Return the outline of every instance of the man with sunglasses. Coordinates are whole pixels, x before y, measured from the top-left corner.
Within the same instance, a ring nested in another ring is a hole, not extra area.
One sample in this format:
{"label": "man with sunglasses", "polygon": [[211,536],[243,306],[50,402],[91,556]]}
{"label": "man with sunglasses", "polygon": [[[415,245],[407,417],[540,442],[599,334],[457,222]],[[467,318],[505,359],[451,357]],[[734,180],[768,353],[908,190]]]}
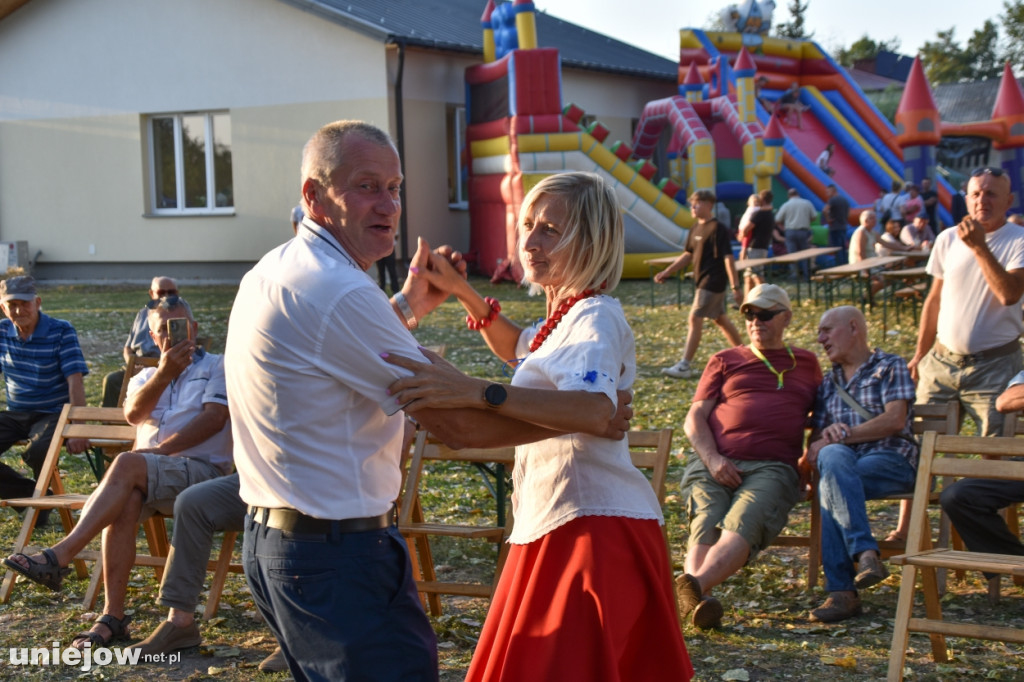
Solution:
{"label": "man with sunglasses", "polygon": [[792,317],[788,293],[777,285],[763,284],[752,289],[741,306],[751,344],[715,353],[706,365],[684,425],[696,456],[689,456],[681,485],[689,519],[689,543],[684,564],[685,572],[676,582],[681,617],[691,617],[694,625],[702,629],[719,627],[724,608],[710,592],[767,547],[787,524],[789,510],[802,498],[798,462],[803,451],[804,431],[821,378],[820,364],[812,352],[788,346],[783,337]]}
{"label": "man with sunglasses", "polygon": [[869,348],[867,323],[861,311],[851,306],[841,306],[824,312],[818,328],[818,339],[833,366],[818,390],[806,463],[819,471],[818,493],[821,511],[822,561],[829,596],[822,606],[810,611],[810,621],[835,622],[860,614],[861,606],[857,590],[872,587],[888,577],[869,523],[865,501],[913,491],[919,449],[912,436],[912,403],[915,389],[903,357]]}
{"label": "man with sunglasses", "polygon": [[1024,294],[1024,228],[1006,221],[1006,214],[1015,201],[1009,178],[1000,168],[983,168],[973,173],[968,183],[966,201],[969,214],[956,228],[943,231],[937,237],[926,269],[933,278],[932,286],[923,306],[916,351],[908,366],[917,381],[917,403],[943,403],[955,399],[978,426],[978,432],[984,435],[999,435],[1004,418],[996,408],[996,399],[1015,374],[1022,369],[1022,356],[1019,338],[1022,331],[1021,299]]}
{"label": "man with sunglasses", "polygon": [[[131,356],[158,358],[161,352],[152,339],[147,319],[148,313],[154,302],[165,296],[177,296],[179,292],[176,281],[166,276],[153,277],[148,293],[150,301],[138,311],[123,349],[123,353],[125,364]],[[103,380],[101,405],[105,407],[118,407],[117,402],[125,376],[125,367],[106,375]]]}

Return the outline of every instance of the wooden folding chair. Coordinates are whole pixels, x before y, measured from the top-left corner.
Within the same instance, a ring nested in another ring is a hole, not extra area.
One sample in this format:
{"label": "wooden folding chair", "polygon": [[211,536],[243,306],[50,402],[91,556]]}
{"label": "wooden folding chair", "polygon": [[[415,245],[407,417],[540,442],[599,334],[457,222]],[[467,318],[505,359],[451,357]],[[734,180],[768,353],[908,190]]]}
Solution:
{"label": "wooden folding chair", "polygon": [[[431,613],[438,616],[441,611],[439,594],[448,594],[489,598],[493,593],[507,554],[503,542],[511,531],[513,516],[509,513],[505,525],[492,524],[488,525],[452,524],[425,520],[420,498],[420,490],[423,483],[425,463],[453,462],[495,467],[497,476],[505,475],[497,467],[503,467],[510,471],[514,465],[515,447],[452,449],[429,438],[426,432],[421,431],[417,436],[406,477],[405,490],[401,500],[398,527],[412,549],[410,553],[419,592],[426,597]],[[429,543],[430,536],[441,536],[466,539],[480,539],[495,543],[497,547],[497,558],[493,580],[488,584],[438,580]]]}
{"label": "wooden folding chair", "polygon": [[156,367],[159,363],[159,358],[131,355],[126,364],[126,368],[117,403],[118,407],[123,407],[126,396],[128,387],[131,380],[143,367]]}
{"label": "wooden folding chair", "polygon": [[[70,512],[82,509],[89,494],[67,492],[60,474],[59,457],[66,440],[73,438],[87,438],[98,444],[129,450],[134,442],[136,429],[125,421],[123,411],[119,408],[82,407],[66,404],[60,415],[32,497],[0,500],[0,506],[25,507],[25,515],[21,529],[15,541],[13,553],[36,551],[29,544],[40,509],[57,509],[66,534],[76,525]],[[8,569],[0,590],[0,603],[6,603],[11,593],[17,573]],[[89,557],[81,556],[73,563],[80,579],[89,575],[82,560]],[[47,495],[48,490],[52,491],[53,495]]]}
{"label": "wooden folding chair", "polygon": [[[1000,437],[945,436],[928,431],[924,436],[914,498],[906,553],[892,558],[892,562],[902,566],[901,582],[889,660],[888,681],[896,682],[902,679],[910,632],[928,633],[931,641],[932,657],[935,662],[947,662],[945,637],[949,635],[1024,644],[1024,629],[943,619],[937,572],[941,569],[973,570],[1024,577],[1024,557],[1016,555],[984,554],[931,546],[931,521],[927,508],[932,501],[930,492],[935,481],[943,477],[1024,480],[1024,462],[1008,459],[1024,457],[1024,439]],[[924,617],[913,617],[914,598],[918,588],[919,573],[925,609]]]}
{"label": "wooden folding chair", "polygon": [[[1024,422],[1019,411],[1005,415],[1002,436],[1011,438],[1024,435]],[[1020,503],[1008,506],[1001,511],[1010,532],[1019,537],[1020,533]],[[990,602],[996,603],[1000,600],[1001,576],[994,576],[989,582],[988,590]],[[1024,585],[1024,576],[1013,576],[1013,583],[1019,586]]]}
{"label": "wooden folding chair", "polygon": [[[780,534],[771,545],[775,546],[796,546],[808,548],[807,588],[812,591],[817,585],[821,562],[821,535],[820,504],[818,499],[815,479],[812,483],[812,491],[810,501],[810,529],[807,536]],[[951,435],[956,434],[959,427],[959,405],[956,400],[940,404],[919,404],[913,406],[914,417],[912,426],[915,434],[919,435],[929,430]],[[906,545],[904,541],[889,541],[883,540],[878,542],[880,552],[883,557],[888,557],[903,551]],[[944,545],[949,542],[951,530],[948,518],[943,517],[940,529],[939,544]],[[906,493],[879,498],[883,500],[911,500],[914,493]],[[931,493],[933,501],[937,501],[939,490]]]}

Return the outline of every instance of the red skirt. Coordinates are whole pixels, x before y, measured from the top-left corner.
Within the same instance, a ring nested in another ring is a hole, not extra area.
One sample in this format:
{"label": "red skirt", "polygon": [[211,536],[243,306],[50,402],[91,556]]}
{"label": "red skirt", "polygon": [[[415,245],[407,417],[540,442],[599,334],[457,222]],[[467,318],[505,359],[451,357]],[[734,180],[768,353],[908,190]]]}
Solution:
{"label": "red skirt", "polygon": [[694,673],[681,633],[664,539],[658,521],[602,516],[584,516],[567,523],[530,544],[512,545],[467,675],[467,682],[558,680],[626,682],[689,680]]}

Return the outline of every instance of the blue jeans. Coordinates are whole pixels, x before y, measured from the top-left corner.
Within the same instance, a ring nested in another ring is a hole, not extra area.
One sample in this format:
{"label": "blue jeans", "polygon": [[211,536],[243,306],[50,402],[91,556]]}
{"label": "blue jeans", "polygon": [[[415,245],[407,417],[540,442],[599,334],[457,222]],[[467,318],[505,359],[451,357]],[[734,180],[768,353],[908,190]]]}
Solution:
{"label": "blue jeans", "polygon": [[407,544],[395,526],[380,530],[355,533],[311,534],[289,533],[261,525],[247,515],[243,549],[244,571],[255,601],[280,644],[295,680],[437,682],[438,672],[436,637],[420,602],[413,578]]}
{"label": "blue jeans", "polygon": [[828,232],[829,244],[830,247],[838,247],[841,249],[834,254],[836,266],[842,265],[848,263],[848,258],[846,240],[846,228],[835,230],[830,229]]}
{"label": "blue jeans", "polygon": [[822,448],[818,455],[819,482],[818,491],[821,510],[822,558],[827,592],[853,591],[855,574],[854,559],[863,551],[878,550],[878,546],[872,534],[866,510],[866,501],[895,494],[911,492],[915,484],[916,472],[902,455],[888,450],[877,450],[858,455],[851,447],[840,444],[831,444]]}
{"label": "blue jeans", "polygon": [[[787,229],[784,231],[787,253],[796,253],[796,252],[809,249],[811,245],[812,232],[810,228],[800,228],[796,229]],[[802,276],[805,280],[809,279],[809,263],[805,260],[799,263],[800,271]],[[795,278],[797,274],[796,263],[791,266],[791,277]]]}

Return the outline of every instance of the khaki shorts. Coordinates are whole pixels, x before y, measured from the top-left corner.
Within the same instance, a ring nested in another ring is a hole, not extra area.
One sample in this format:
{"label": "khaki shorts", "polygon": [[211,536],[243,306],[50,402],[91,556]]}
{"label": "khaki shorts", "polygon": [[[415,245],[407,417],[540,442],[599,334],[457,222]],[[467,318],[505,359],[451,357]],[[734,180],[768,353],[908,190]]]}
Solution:
{"label": "khaki shorts", "polygon": [[[747,248],[746,259],[756,259],[768,257],[768,249]],[[765,266],[761,265],[754,268],[748,268],[744,270],[745,275],[755,275],[763,278],[765,275]]]}
{"label": "khaki shorts", "polygon": [[204,461],[186,457],[161,455],[152,453],[138,453],[146,457],[147,471],[147,495],[140,520],[145,519],[157,512],[171,516],[176,497],[187,487],[220,476],[221,472],[214,466]]}
{"label": "khaki shorts", "polygon": [[689,458],[682,480],[682,491],[690,521],[689,547],[699,544],[714,545],[723,529],[740,535],[751,547],[749,561],[772,542],[786,525],[789,512],[800,499],[798,474],[793,467],[779,462],[731,460],[742,474],[743,482],[739,488],[731,490],[715,481],[699,457],[693,453]]}
{"label": "khaki shorts", "polygon": [[705,289],[697,288],[695,294],[691,313],[696,316],[715,320],[726,313],[726,292],[712,292]]}

